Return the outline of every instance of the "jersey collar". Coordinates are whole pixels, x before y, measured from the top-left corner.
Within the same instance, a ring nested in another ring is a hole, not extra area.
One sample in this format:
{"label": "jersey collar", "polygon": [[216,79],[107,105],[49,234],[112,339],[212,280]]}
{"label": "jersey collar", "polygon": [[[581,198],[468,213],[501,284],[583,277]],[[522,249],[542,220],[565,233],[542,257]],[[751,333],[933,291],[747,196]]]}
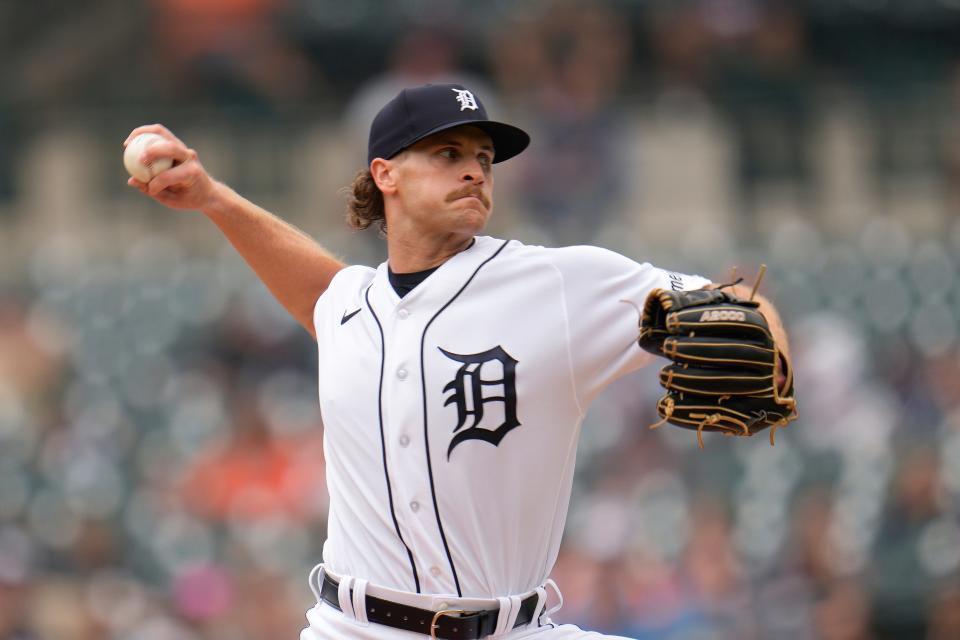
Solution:
{"label": "jersey collar", "polygon": [[477,236],[472,244],[446,261],[413,290],[401,299],[394,290],[389,281],[387,261],[380,264],[375,275],[371,291],[371,299],[378,313],[395,311],[403,307],[437,311],[452,298],[464,285],[482,263],[491,256],[503,245],[506,241],[486,236]]}

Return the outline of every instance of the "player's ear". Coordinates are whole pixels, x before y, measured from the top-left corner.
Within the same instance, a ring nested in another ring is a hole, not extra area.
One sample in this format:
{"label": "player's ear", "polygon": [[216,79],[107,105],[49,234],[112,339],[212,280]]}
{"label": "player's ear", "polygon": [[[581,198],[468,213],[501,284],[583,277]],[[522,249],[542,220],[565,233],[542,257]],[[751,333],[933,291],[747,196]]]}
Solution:
{"label": "player's ear", "polygon": [[376,185],[384,195],[391,195],[397,192],[397,186],[396,163],[380,158],[376,158],[371,162],[370,169],[371,175]]}

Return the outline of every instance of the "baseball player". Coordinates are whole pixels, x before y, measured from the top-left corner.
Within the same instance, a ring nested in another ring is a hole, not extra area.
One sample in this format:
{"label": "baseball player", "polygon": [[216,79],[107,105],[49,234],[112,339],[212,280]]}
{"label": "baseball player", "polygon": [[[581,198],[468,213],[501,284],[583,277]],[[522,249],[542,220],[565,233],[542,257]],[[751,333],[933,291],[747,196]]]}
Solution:
{"label": "baseball player", "polygon": [[[129,184],[169,207],[200,210],[221,230],[284,307],[316,338],[330,506],[323,560],[309,576],[317,600],[300,639],[533,638],[565,639],[606,637],[549,620],[562,603],[561,592],[548,577],[557,556],[570,496],[579,429],[590,404],[610,382],[653,359],[638,344],[638,313],[653,290],[663,295],[709,286],[705,278],[668,272],[597,247],[544,248],[481,235],[493,209],[494,165],[523,152],[530,139],[521,129],[489,119],[479,98],[461,85],[429,85],[404,90],[379,111],[371,126],[367,166],[354,181],[349,219],[355,227],[383,226],[389,259],[376,268],[344,265],[309,237],[212,179],[191,150],[160,124],[141,127],[131,133],[155,132],[167,141],[147,148],[143,161],[172,156],[175,166],[144,183],[131,178]],[[762,298],[758,301],[782,352],[787,342],[774,309]]]}

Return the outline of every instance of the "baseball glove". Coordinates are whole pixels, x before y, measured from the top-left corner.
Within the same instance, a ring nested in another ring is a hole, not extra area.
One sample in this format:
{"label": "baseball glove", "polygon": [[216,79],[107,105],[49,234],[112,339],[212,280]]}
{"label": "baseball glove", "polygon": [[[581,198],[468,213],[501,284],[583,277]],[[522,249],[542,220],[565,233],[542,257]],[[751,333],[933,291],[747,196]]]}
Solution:
{"label": "baseball glove", "polygon": [[[702,431],[719,431],[727,435],[750,436],[769,427],[771,445],[776,430],[797,417],[792,368],[786,356],[778,349],[765,318],[758,310],[758,302],[743,299],[721,288],[684,291],[654,290],[648,295],[642,314],[638,344],[647,351],[673,360],[659,372],[660,383],[668,391],[658,402],[657,408],[661,420],[650,427],[655,428],[666,422],[697,431],[699,447],[703,448]],[[781,381],[777,384],[778,362]]]}

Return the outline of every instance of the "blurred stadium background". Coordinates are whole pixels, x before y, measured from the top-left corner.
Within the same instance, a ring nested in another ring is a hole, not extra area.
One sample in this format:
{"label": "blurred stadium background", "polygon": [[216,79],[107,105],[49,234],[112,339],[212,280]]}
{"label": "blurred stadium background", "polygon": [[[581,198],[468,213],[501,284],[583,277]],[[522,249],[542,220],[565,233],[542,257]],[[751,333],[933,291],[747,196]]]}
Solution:
{"label": "blurred stadium background", "polygon": [[363,163],[366,129],[373,112],[402,85],[455,77],[475,87],[493,113],[527,127],[535,138],[530,152],[498,169],[498,207],[490,233],[538,244],[595,243],[665,267],[724,279],[734,263],[749,277],[761,261],[771,266],[763,290],[777,302],[792,334],[802,416],[769,446],[764,437],[744,441],[710,436],[700,452],[692,434],[668,428],[648,432],[658,391],[652,369],[615,384],[594,406],[584,426],[575,492],[556,576],[567,600],[557,619],[641,639],[960,638],[960,359],[957,352],[960,297],[960,0],[628,0],[600,2],[375,0],[95,0],[80,2],[0,0],[0,639],[159,640],[296,638],[312,599],[305,579],[324,542],[325,486],[312,345],[202,216],[165,210],[126,187],[120,145],[134,125],[162,121],[194,147],[213,174],[307,231],[349,261],[376,264],[385,258],[381,239],[347,230],[339,190]]}

